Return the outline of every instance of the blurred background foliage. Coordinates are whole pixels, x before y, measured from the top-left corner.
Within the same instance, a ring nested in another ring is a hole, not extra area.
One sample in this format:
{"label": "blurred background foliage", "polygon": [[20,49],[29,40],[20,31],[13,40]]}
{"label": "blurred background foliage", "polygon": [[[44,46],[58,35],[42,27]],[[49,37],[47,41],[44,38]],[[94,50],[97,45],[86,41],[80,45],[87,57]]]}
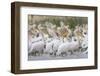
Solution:
{"label": "blurred background foliage", "polygon": [[37,24],[41,24],[44,25],[46,21],[51,23],[57,26],[57,27],[60,26],[60,21],[64,22],[65,25],[69,25],[70,29],[74,30],[72,29],[76,28],[74,27],[78,25],[81,26],[83,24],[88,24],[88,18],[86,17],[77,17],[73,16],[75,17],[71,16],[51,16],[37,15],[28,15],[28,23],[30,26],[34,24],[39,25]]}

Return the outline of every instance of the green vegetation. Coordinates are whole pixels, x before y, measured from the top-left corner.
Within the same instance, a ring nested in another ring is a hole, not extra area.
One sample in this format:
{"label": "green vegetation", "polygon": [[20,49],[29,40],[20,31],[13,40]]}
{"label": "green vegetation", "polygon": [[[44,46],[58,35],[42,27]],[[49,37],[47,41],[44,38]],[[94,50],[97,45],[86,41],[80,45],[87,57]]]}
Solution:
{"label": "green vegetation", "polygon": [[[37,24],[37,25],[41,23],[43,25],[45,24],[45,22],[51,22],[52,24],[55,24],[56,26],[60,26],[60,21],[63,21],[65,25],[69,25],[70,29],[72,29],[73,30],[75,28],[75,26],[79,25],[79,26],[83,24],[88,24],[87,20],[88,21],[88,18],[87,17],[72,17],[72,16],[41,16],[41,15],[40,16],[33,16],[33,20],[34,22],[33,23]],[[37,17],[39,17],[37,18]],[[31,15],[32,16],[32,15]],[[37,19],[37,20],[36,20]],[[32,21],[31,21],[32,22]],[[32,24],[32,23],[31,24]]]}

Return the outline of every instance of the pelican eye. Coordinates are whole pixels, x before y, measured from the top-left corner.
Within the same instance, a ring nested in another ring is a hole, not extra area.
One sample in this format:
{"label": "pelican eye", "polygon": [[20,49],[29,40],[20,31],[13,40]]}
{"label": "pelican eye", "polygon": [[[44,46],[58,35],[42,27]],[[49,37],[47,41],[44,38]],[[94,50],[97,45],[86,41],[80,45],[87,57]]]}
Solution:
{"label": "pelican eye", "polygon": [[74,41],[77,41],[75,38]]}
{"label": "pelican eye", "polygon": [[85,35],[88,33],[84,32]]}
{"label": "pelican eye", "polygon": [[38,37],[39,37],[39,33],[35,36]]}

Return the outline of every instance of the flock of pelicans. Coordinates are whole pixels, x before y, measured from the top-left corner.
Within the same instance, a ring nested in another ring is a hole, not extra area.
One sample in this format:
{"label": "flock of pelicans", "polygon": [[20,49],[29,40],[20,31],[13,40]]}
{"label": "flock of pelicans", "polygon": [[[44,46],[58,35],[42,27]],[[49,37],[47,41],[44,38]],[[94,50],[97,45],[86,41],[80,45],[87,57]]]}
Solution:
{"label": "flock of pelicans", "polygon": [[49,22],[45,22],[44,24],[37,24],[39,25],[34,24],[29,26],[28,33],[28,54],[32,56],[40,56],[45,55],[50,56],[61,57],[70,55],[74,55],[79,52],[85,54],[89,53],[88,52],[88,25],[86,24],[81,25],[79,26],[80,25],[75,26],[75,28],[74,29],[70,29],[69,25],[65,25],[64,22],[61,21],[60,24],[60,26],[55,25]]}

